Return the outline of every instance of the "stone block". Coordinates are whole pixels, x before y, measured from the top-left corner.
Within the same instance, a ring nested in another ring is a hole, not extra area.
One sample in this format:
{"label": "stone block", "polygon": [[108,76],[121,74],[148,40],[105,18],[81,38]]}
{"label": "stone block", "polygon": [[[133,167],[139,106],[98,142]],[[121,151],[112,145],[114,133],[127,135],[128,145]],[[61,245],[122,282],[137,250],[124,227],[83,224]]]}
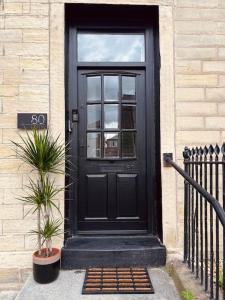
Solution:
{"label": "stone block", "polygon": [[191,0],[177,0],[177,6],[179,7],[183,7],[202,8],[200,7],[207,8],[211,8],[218,7],[218,0],[197,0],[199,1]]}
{"label": "stone block", "polygon": [[19,98],[20,102],[28,102],[26,101],[33,102],[48,102],[49,100],[49,86],[47,85],[33,85],[29,84],[27,85],[20,85],[19,90]]}
{"label": "stone block", "polygon": [[3,203],[6,204],[10,205],[12,204],[16,204],[23,203],[18,199],[21,197],[25,195],[25,193],[24,189],[19,188],[15,189],[17,188],[12,188],[10,189],[4,189],[4,196]]}
{"label": "stone block", "polygon": [[4,5],[4,13],[7,14],[22,14],[22,7],[23,9],[22,3],[18,2],[12,3],[7,3],[7,1]]}
{"label": "stone block", "polygon": [[4,85],[0,85],[0,96],[5,96],[7,97],[14,96],[18,95],[19,89],[18,91],[18,86],[13,85],[9,85],[3,84]]}
{"label": "stone block", "polygon": [[197,73],[201,72],[201,61],[195,60],[197,61],[192,60],[188,61],[189,60],[176,60],[175,65],[175,69],[177,74],[182,73],[180,74],[189,73],[187,74]]}
{"label": "stone block", "polygon": [[26,164],[19,159],[18,158],[16,159],[10,158],[12,159],[3,159],[1,160],[0,169],[0,174],[14,174],[27,173],[31,171],[31,168]]}
{"label": "stone block", "polygon": [[4,70],[8,70],[9,69],[13,70],[19,68],[19,57],[14,57],[0,56],[0,68]]}
{"label": "stone block", "polygon": [[26,132],[24,130],[14,129],[3,129],[2,138],[3,136],[3,143],[9,144],[10,143],[13,141],[21,143],[21,140],[20,135],[24,137],[26,136]]}
{"label": "stone block", "polygon": [[191,144],[198,144],[196,145],[203,144],[209,144],[213,143],[215,144],[219,142],[220,140],[220,132],[218,131],[205,130],[199,131],[194,131],[190,130],[188,131],[178,131],[176,134],[176,143],[179,145],[181,145],[185,146]]}
{"label": "stone block", "polygon": [[49,14],[49,4],[47,3],[40,3],[34,2],[36,3],[31,3],[31,8],[30,13],[33,15],[44,16],[48,16]]}
{"label": "stone block", "polygon": [[23,32],[23,40],[24,42],[41,43],[47,43],[49,39],[49,31],[44,29],[24,29]]}
{"label": "stone block", "polygon": [[42,57],[21,57],[20,62],[20,67],[25,70],[48,70],[49,68],[49,61],[48,56],[44,56]]}
{"label": "stone block", "polygon": [[225,13],[225,9],[219,8],[215,9],[201,8],[193,7],[195,8],[176,8],[175,11],[175,19],[178,20],[207,20],[211,21],[214,20],[214,21],[223,20]]}
{"label": "stone block", "polygon": [[0,174],[0,188],[13,189],[18,188],[22,188],[22,175],[20,174]]}
{"label": "stone block", "polygon": [[176,111],[178,116],[182,115],[189,116],[197,115],[201,116],[214,115],[217,113],[217,104],[215,103],[206,103],[204,106],[202,102],[178,102],[176,106]]}
{"label": "stone block", "polygon": [[15,114],[2,114],[4,113],[0,114],[0,128],[16,128],[17,126],[17,119]]}
{"label": "stone block", "polygon": [[[17,251],[24,250],[24,235],[15,235],[17,236],[9,235],[2,235],[4,236],[0,236],[0,251]],[[1,281],[1,276],[0,278],[0,283]],[[1,270],[0,273],[1,275]]]}
{"label": "stone block", "polygon": [[[194,48],[177,48],[176,51],[176,58],[181,59],[212,59],[217,57],[217,49],[215,48],[196,48],[192,47]],[[198,69],[201,69],[201,65],[200,68]],[[201,63],[199,62],[197,62],[197,63]],[[196,61],[195,63],[196,65]]]}
{"label": "stone block", "polygon": [[224,59],[225,57],[225,48],[219,48],[218,51],[218,55],[219,57]]}
{"label": "stone block", "polygon": [[8,56],[44,56],[48,55],[49,47],[47,43],[37,43],[33,42],[35,43],[5,43],[5,55]]}
{"label": "stone block", "polygon": [[176,33],[187,34],[210,34],[214,33],[214,34],[218,33],[222,30],[221,25],[222,24],[218,25],[218,23],[211,21],[195,21],[191,20],[193,21],[175,21],[175,31]]}
{"label": "stone block", "polygon": [[4,158],[15,158],[16,154],[14,150],[12,145],[10,144],[0,144],[0,155],[1,159]]}
{"label": "stone block", "polygon": [[202,117],[177,117],[176,120],[176,124],[177,130],[195,130],[203,129],[204,127],[204,118]]}
{"label": "stone block", "polygon": [[224,35],[212,34],[200,34],[202,35],[197,34],[193,34],[189,35],[185,34],[176,34],[176,47],[220,47],[225,46],[225,40],[223,36]]}
{"label": "stone block", "polygon": [[176,87],[199,87],[212,86],[216,86],[218,82],[218,76],[215,74],[203,74],[199,75],[191,74],[192,75],[186,74],[180,74],[176,75]]}
{"label": "stone block", "polygon": [[225,117],[225,103],[219,103],[218,106],[218,111],[219,115],[224,115]]}
{"label": "stone block", "polygon": [[19,270],[18,268],[1,268],[0,271],[0,284],[8,283],[12,283],[19,282],[20,277]]}
{"label": "stone block", "polygon": [[[28,113],[32,111],[32,112],[36,112],[49,113],[49,103],[47,102],[33,101],[29,102],[29,100],[27,101],[18,101],[17,104],[17,112],[26,112]],[[49,119],[49,116],[48,117]]]}
{"label": "stone block", "polygon": [[225,99],[225,88],[206,88],[206,99],[210,100],[219,101],[224,101]]}
{"label": "stone block", "polygon": [[35,220],[31,220],[27,219],[28,220],[4,220],[3,223],[3,233],[6,234],[26,234],[32,230],[36,229],[36,222],[33,221]]}
{"label": "stone block", "polygon": [[0,32],[0,41],[3,42],[22,42],[22,30],[18,29],[12,30],[1,29]]}
{"label": "stone block", "polygon": [[30,8],[31,4],[29,3],[23,3],[23,14],[29,14],[30,12]]}
{"label": "stone block", "polygon": [[23,17],[19,16],[6,16],[5,19],[5,28],[8,29],[35,29],[33,28],[40,29],[48,29],[48,19],[47,17],[31,16],[24,15]]}
{"label": "stone block", "polygon": [[195,101],[204,100],[205,96],[204,95],[204,88],[176,88],[176,100],[179,101]]}
{"label": "stone block", "polygon": [[225,117],[221,117],[217,116],[218,117],[206,117],[205,120],[205,124],[207,129],[214,130],[225,130]]}
{"label": "stone block", "polygon": [[[13,204],[7,205],[6,205],[2,204],[4,205],[0,205],[0,219],[3,220],[21,220],[23,217],[23,205],[21,204],[11,205]],[[4,229],[3,232],[4,234]]]}
{"label": "stone block", "polygon": [[221,73],[225,73],[225,61],[204,61],[203,64],[203,71],[206,72]]}
{"label": "stone block", "polygon": [[219,86],[221,87],[225,87],[225,75],[220,75],[219,78]]}

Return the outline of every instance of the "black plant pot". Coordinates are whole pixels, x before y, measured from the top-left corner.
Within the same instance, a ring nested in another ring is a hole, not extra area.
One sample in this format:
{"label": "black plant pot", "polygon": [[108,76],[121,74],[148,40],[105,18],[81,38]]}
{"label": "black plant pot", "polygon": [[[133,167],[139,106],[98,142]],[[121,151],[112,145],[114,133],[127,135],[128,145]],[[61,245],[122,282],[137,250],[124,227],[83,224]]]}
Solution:
{"label": "black plant pot", "polygon": [[39,283],[44,284],[50,283],[57,279],[60,269],[60,250],[56,248],[53,248],[53,255],[49,257],[42,257],[38,256],[38,252],[36,251],[33,255],[33,276],[35,281]]}

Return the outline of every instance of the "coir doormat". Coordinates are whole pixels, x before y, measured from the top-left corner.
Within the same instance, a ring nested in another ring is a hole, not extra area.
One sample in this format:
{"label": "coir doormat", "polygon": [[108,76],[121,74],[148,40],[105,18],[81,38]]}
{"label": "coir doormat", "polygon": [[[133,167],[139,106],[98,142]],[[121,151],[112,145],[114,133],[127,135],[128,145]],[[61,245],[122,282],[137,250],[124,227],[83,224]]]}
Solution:
{"label": "coir doormat", "polygon": [[143,268],[132,267],[130,268],[90,268],[86,270],[86,273],[83,287],[82,294],[150,294],[154,293],[154,291],[147,269]]}

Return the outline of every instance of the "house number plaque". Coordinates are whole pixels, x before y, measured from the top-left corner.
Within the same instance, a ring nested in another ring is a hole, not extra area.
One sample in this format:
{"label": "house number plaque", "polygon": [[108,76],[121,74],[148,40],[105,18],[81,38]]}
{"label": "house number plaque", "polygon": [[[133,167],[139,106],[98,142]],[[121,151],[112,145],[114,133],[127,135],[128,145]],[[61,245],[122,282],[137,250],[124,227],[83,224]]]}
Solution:
{"label": "house number plaque", "polygon": [[47,113],[18,113],[17,116],[17,128],[22,129],[30,129],[34,128],[41,129],[46,129],[47,127]]}

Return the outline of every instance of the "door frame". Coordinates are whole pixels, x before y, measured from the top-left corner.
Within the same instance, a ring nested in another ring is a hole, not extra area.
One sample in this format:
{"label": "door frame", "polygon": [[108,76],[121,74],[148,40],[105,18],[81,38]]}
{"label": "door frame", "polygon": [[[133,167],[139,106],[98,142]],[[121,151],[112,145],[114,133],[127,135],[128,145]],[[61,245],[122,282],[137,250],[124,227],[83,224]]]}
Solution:
{"label": "door frame", "polygon": [[[79,180],[77,171],[78,161],[78,138],[77,123],[72,123],[72,111],[77,111],[78,95],[78,80],[77,75],[79,68],[84,68],[117,69],[123,67],[127,69],[139,69],[145,68],[146,76],[146,83],[150,82],[153,84],[146,84],[146,144],[147,150],[146,165],[147,175],[146,173],[148,208],[148,233],[158,235],[162,241],[161,190],[161,177],[160,154],[160,124],[159,81],[160,57],[159,53],[158,12],[157,8],[148,7],[148,14],[145,7],[138,7],[139,13],[138,15],[136,6],[125,6],[116,8],[113,6],[115,10],[119,10],[122,16],[122,11],[131,17],[131,21],[126,20],[126,24],[121,20],[119,25],[113,25],[113,12],[109,11],[112,18],[107,18],[102,21],[100,16],[105,16],[105,12],[110,9],[108,5],[80,5],[76,5],[74,11],[70,6],[68,10],[66,5],[66,46],[65,53],[66,67],[65,71],[66,85],[66,139],[70,142],[71,150],[69,154],[72,158],[75,166],[70,170],[67,179],[68,184],[72,183],[65,193],[65,232],[66,230],[65,238],[79,234],[77,227],[77,220],[76,216],[78,207],[78,198],[77,189]],[[117,30],[118,32],[127,31],[137,32],[144,31],[146,42],[146,61],[143,63],[78,63],[76,60],[77,55],[76,46],[76,35],[78,29],[94,31],[94,29],[105,30],[108,32]],[[149,118],[147,116],[150,112],[155,117]],[[81,17],[85,10],[87,18]],[[93,17],[90,17],[90,10]],[[149,18],[145,17],[146,13]],[[135,13],[136,19],[134,18]]]}

